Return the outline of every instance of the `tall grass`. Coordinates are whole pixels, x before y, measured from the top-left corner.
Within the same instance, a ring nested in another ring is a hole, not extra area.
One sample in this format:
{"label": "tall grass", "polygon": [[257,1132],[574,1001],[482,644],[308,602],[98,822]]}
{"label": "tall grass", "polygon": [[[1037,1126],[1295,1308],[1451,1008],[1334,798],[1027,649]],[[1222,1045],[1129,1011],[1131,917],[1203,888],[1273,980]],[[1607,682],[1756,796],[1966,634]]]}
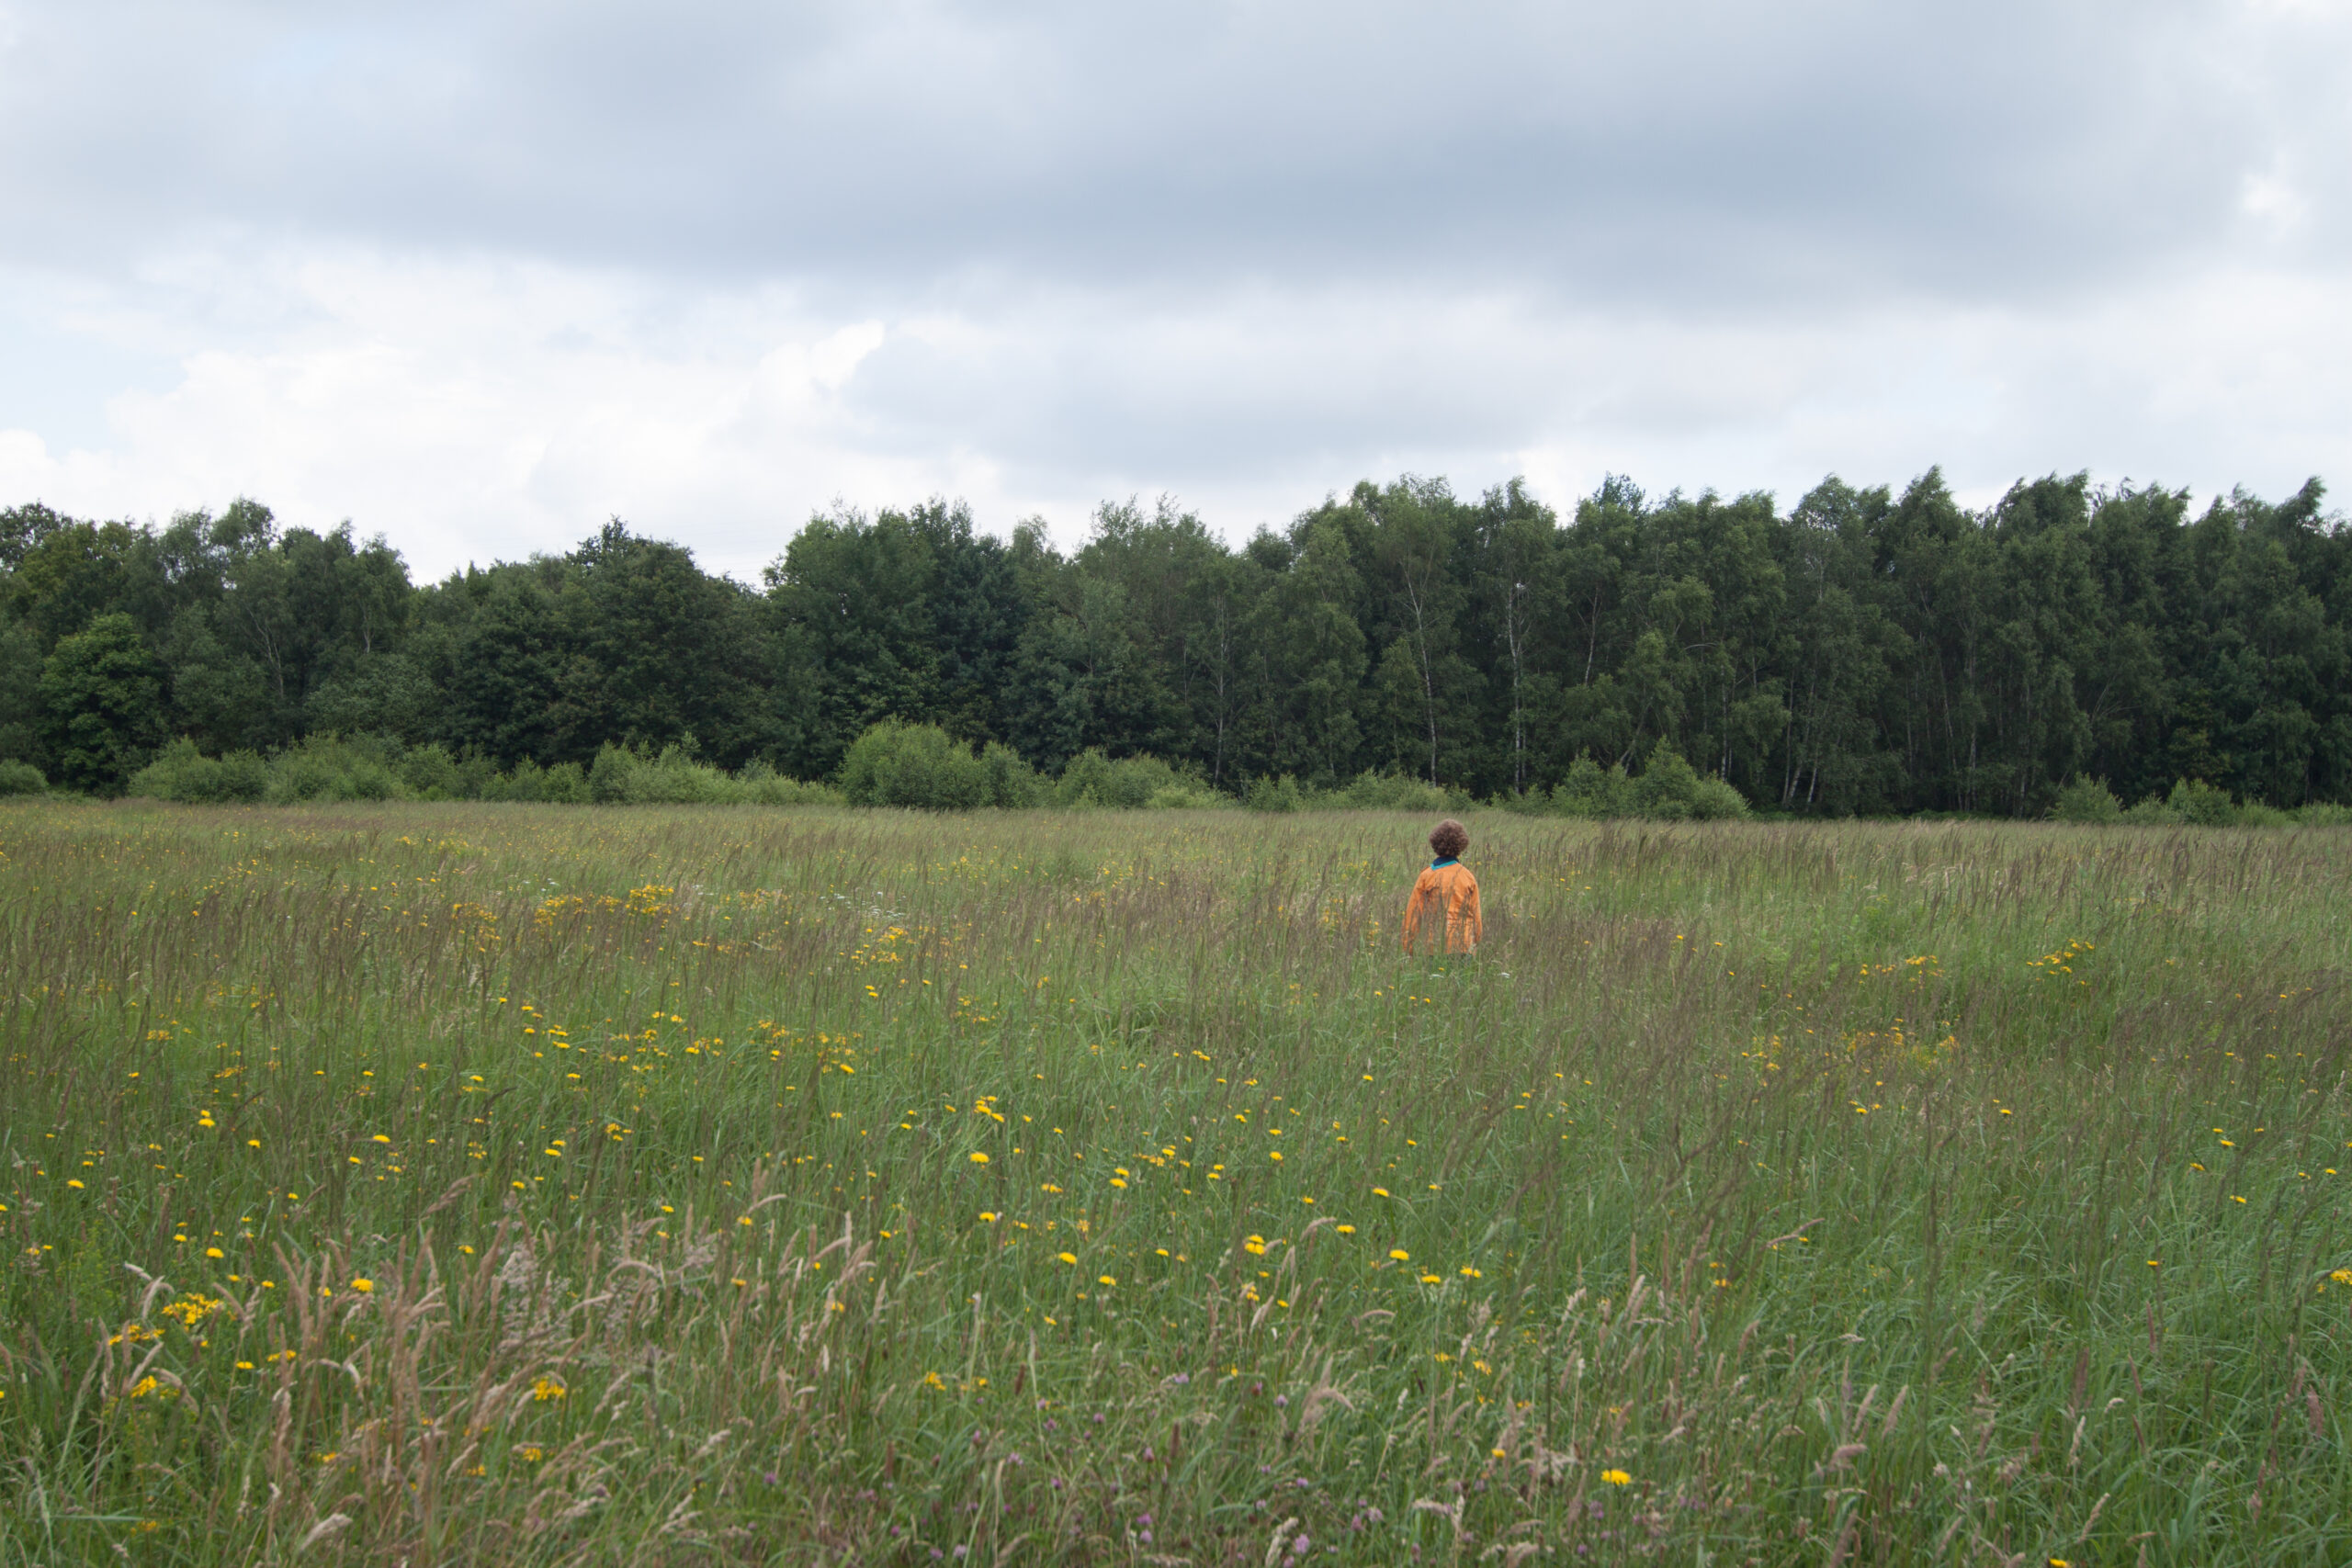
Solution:
{"label": "tall grass", "polygon": [[0,1116],[0,1562],[2335,1562],[2350,1557],[2351,1257],[2346,885],[2352,834],[2031,827],[1607,826],[1483,814],[1471,819],[1490,941],[1475,959],[1403,958],[1393,930],[1427,820],[1394,815],[942,816],[469,805],[185,810],[136,804],[0,807],[0,973],[7,1005]]}

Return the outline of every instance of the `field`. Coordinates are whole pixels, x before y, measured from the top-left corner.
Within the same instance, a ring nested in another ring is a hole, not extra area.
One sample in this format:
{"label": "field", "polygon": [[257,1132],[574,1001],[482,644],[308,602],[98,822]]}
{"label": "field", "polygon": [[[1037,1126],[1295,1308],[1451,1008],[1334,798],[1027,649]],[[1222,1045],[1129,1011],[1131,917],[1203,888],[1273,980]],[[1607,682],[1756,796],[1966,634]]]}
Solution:
{"label": "field", "polygon": [[1475,959],[1404,959],[1394,932],[1428,822],[1396,816],[1105,813],[931,817],[817,810],[416,806],[279,810],[30,804],[0,811],[0,1564],[327,1562],[1487,1563],[2322,1563],[2352,1562],[2352,1115],[2351,833],[1935,825],[1613,827],[1473,817],[1490,942]]}

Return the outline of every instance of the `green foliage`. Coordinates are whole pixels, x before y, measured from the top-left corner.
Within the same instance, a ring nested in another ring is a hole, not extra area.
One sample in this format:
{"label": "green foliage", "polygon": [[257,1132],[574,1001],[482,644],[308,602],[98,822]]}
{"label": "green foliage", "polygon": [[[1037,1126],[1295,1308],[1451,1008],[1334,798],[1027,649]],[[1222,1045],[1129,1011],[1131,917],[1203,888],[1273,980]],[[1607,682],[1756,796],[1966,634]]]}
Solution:
{"label": "green foliage", "polygon": [[[717,801],[728,789],[660,763],[668,749],[729,777],[832,778],[876,725],[931,726],[976,750],[989,771],[980,795],[959,761],[933,754],[922,798],[1015,806],[1281,795],[1290,776],[1303,809],[1506,800],[1513,811],[1674,818],[1919,813],[2046,818],[2095,807],[2080,780],[2165,809],[2176,780],[2204,780],[2245,818],[2352,799],[2352,541],[2315,481],[2275,503],[2239,491],[2197,513],[2185,493],[2046,475],[1972,511],[1932,468],[1899,490],[1826,479],[1782,513],[1770,494],[1652,494],[1617,475],[1558,516],[1514,480],[1472,498],[1432,478],[1362,483],[1234,547],[1173,504],[1104,503],[1082,547],[1065,553],[1035,524],[993,539],[954,501],[811,518],[752,586],[703,570],[684,548],[610,524],[568,553],[476,569],[420,587],[385,540],[286,527],[251,499],[153,527],[74,519],[37,505],[0,513],[0,748],[77,789],[115,789],[169,735],[189,737],[204,755],[284,752],[308,734],[368,735],[446,753],[402,787],[455,799],[532,790],[521,776],[626,750],[659,776],[604,793]],[[64,649],[63,677],[90,660],[90,636],[112,640],[112,673],[43,694],[41,670]],[[1107,780],[1089,753],[1114,764],[1154,757],[1170,771],[1148,791]],[[97,678],[112,707],[69,687]]]}
{"label": "green foliage", "polygon": [[[1641,818],[1665,821],[1682,820],[1715,821],[1743,818],[1751,814],[1748,803],[1737,790],[1715,775],[1702,777],[1673,747],[1662,745],[1655,750],[1641,773],[1630,776],[1620,764],[1602,769],[1589,755],[1580,755],[1550,795],[1548,808],[1558,815],[1590,819]],[[1532,795],[1514,808],[1533,813],[1544,803]]]}
{"label": "green foliage", "polygon": [[992,741],[977,753],[936,726],[883,722],[869,728],[847,751],[838,778],[842,794],[851,804],[925,810],[1024,807],[1040,805],[1107,804],[1083,798],[1087,779],[1105,784],[1118,770],[1096,755],[1068,795],[1043,779],[1010,748]]}
{"label": "green foliage", "polygon": [[40,639],[32,626],[21,621],[0,622],[0,758],[30,761],[40,756],[41,694],[40,684],[44,658]]}
{"label": "green foliage", "polygon": [[274,804],[332,801],[384,801],[408,798],[410,792],[396,768],[391,748],[374,737],[347,741],[334,736],[312,736],[271,760],[266,799]]}
{"label": "green foliage", "polygon": [[1344,784],[1328,788],[1301,784],[1293,774],[1254,780],[1243,802],[1252,810],[1265,812],[1356,810],[1404,811],[1432,815],[1467,809],[1472,803],[1466,794],[1437,787],[1392,769],[1386,772],[1367,770]]}
{"label": "green foliage", "polygon": [[1038,805],[1046,798],[1049,786],[1019,753],[1001,742],[989,741],[979,751],[985,785],[982,798],[1000,808],[1021,808]]}
{"label": "green foliage", "polygon": [[118,789],[162,739],[161,671],[128,615],[113,613],[96,617],[84,631],[61,638],[46,660],[38,685],[46,729],[44,749],[56,780],[72,788],[102,793]]}
{"label": "green foliage", "polygon": [[650,756],[608,744],[583,775],[574,763],[531,774],[534,784],[523,784],[524,770],[516,770],[517,788],[508,798],[526,798],[519,790],[535,786],[538,793],[527,798],[631,805],[800,805],[837,801],[839,794],[821,785],[798,784],[756,763],[735,775],[692,758],[684,748],[673,745]]}
{"label": "green foliage", "polygon": [[1552,793],[1552,806],[1562,816],[1599,819],[1632,815],[1634,806],[1633,784],[1621,763],[1612,763],[1604,771],[1589,753],[1580,752]]}
{"label": "green foliage", "polygon": [[168,742],[152,761],[130,779],[127,791],[130,795],[195,805],[260,801],[267,795],[271,777],[266,764],[253,752],[236,752],[220,759],[205,758],[191,739],[180,736]]}
{"label": "green foliage", "polygon": [[2228,792],[2198,780],[2182,779],[2177,782],[2165,803],[2166,808],[2175,819],[2190,826],[2213,827],[2234,825],[2239,819],[2238,808]]}
{"label": "green foliage", "polygon": [[937,726],[885,721],[867,729],[850,748],[842,763],[839,783],[845,798],[854,805],[931,810],[973,809],[989,804],[990,773],[980,758]]}
{"label": "green foliage", "polygon": [[588,804],[592,797],[585,770],[576,761],[563,761],[544,769],[526,758],[509,773],[494,773],[483,782],[480,796],[485,800],[524,803]]}
{"label": "green foliage", "polygon": [[1101,807],[1136,809],[1155,805],[1208,804],[1209,793],[1204,786],[1157,759],[1147,756],[1111,761],[1098,749],[1091,748],[1069,760],[1053,788],[1052,803],[1066,808]]}
{"label": "green foliage", "polygon": [[40,770],[29,763],[17,760],[0,760],[0,797],[42,795],[47,789],[47,781]]}
{"label": "green foliage", "polygon": [[2075,824],[2098,824],[2120,822],[2123,817],[2123,807],[2103,779],[2077,777],[2059,792],[2052,815],[2056,821]]}
{"label": "green foliage", "polygon": [[1736,789],[1715,774],[1695,780],[1689,797],[1689,814],[1692,820],[1708,821],[1731,820],[1747,818],[1750,814],[1749,803]]}
{"label": "green foliage", "polygon": [[1684,819],[1690,816],[1700,779],[1691,765],[1671,746],[1661,744],[1650,756],[1641,774],[1633,782],[1634,814],[1662,820]]}
{"label": "green foliage", "polygon": [[481,781],[468,773],[440,742],[408,750],[398,761],[396,772],[412,797],[426,800],[446,800],[477,798],[481,793]]}
{"label": "green foliage", "polygon": [[1274,778],[1261,776],[1251,783],[1245,798],[1248,808],[1255,812],[1273,814],[1294,813],[1305,808],[1307,800],[1295,775],[1285,773]]}
{"label": "green foliage", "polygon": [[1316,793],[1312,804],[1318,807],[1351,809],[1396,810],[1437,815],[1467,807],[1466,796],[1396,772],[1382,773],[1367,770],[1339,789]]}

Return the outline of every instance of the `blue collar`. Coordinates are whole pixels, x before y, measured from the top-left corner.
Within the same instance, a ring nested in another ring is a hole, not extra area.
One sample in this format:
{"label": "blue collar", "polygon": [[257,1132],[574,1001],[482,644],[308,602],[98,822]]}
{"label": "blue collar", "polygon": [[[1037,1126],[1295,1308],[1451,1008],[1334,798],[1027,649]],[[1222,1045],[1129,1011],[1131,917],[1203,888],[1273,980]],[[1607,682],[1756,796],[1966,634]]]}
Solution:
{"label": "blue collar", "polygon": [[1458,858],[1448,858],[1432,862],[1431,869],[1441,869],[1444,867],[1458,864]]}

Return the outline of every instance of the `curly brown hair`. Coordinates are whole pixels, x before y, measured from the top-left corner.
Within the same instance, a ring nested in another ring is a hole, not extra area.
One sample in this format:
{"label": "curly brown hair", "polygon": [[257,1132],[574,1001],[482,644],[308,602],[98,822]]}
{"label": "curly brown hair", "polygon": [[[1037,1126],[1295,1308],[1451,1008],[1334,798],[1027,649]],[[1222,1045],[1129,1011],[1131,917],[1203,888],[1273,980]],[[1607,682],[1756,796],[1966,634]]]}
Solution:
{"label": "curly brown hair", "polygon": [[1456,819],[1448,818],[1438,824],[1430,834],[1430,845],[1439,860],[1457,859],[1469,845],[1469,834],[1464,825]]}

